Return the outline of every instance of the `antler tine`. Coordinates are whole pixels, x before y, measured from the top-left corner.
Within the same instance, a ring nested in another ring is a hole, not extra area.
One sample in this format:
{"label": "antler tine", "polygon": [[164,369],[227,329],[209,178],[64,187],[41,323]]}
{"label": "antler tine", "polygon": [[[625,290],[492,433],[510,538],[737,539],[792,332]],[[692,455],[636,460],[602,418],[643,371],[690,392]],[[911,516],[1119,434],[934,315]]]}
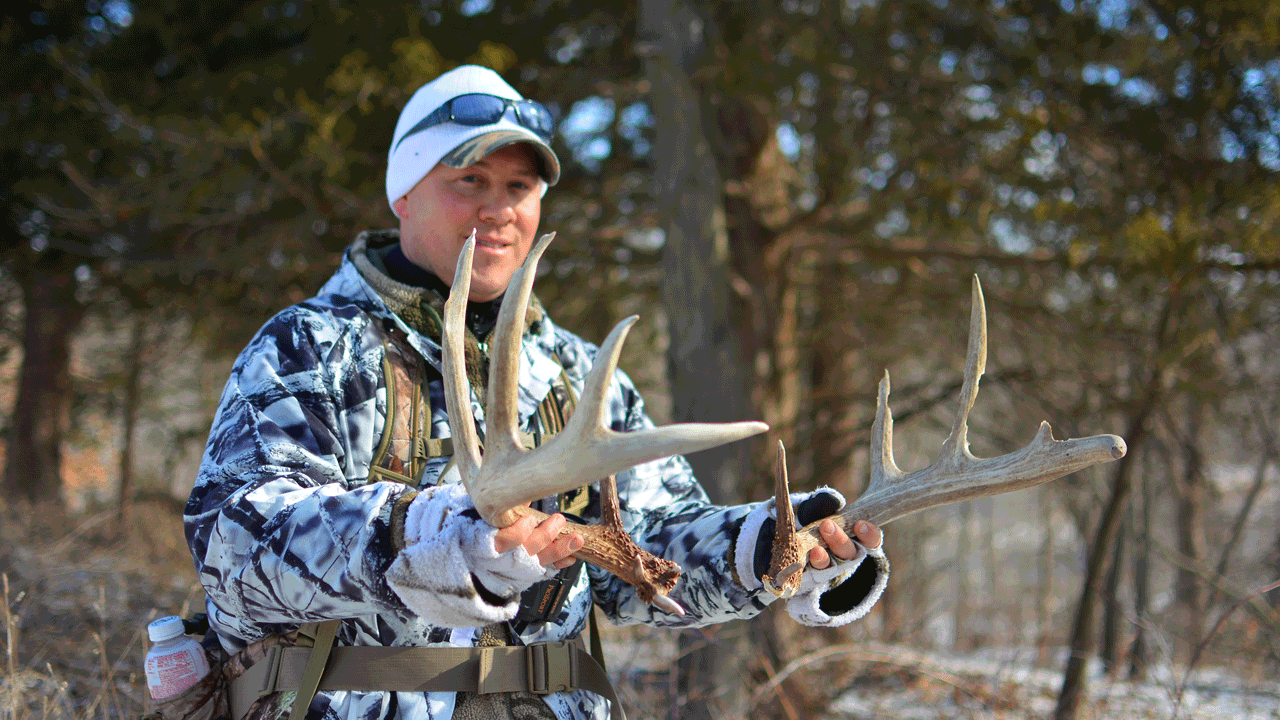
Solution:
{"label": "antler tine", "polygon": [[[476,237],[474,230],[464,245],[458,260],[450,293],[444,307],[442,338],[442,376],[448,412],[462,419],[470,416],[470,386],[465,374],[464,342],[465,314],[469,291]],[[477,474],[480,466],[479,437],[473,422],[451,422],[455,453],[454,458],[464,482]]]}
{"label": "antler tine", "polygon": [[902,477],[903,473],[896,465],[893,448],[893,416],[888,404],[888,398],[890,391],[890,376],[887,368],[879,385],[876,416],[873,424],[870,455],[871,473],[869,487],[878,487]]}
{"label": "antler tine", "polygon": [[523,451],[519,441],[516,401],[518,393],[521,340],[538,261],[555,237],[555,232],[542,235],[511,280],[500,308],[491,349],[491,359],[489,371],[489,398],[486,404],[486,418],[487,434],[486,453],[491,461],[501,461]]}
{"label": "antler tine", "polygon": [[779,439],[775,473],[775,508],[776,524],[770,566],[762,581],[765,588],[778,597],[789,598],[798,592],[805,560],[799,550],[799,544],[795,526],[795,513],[791,503],[784,442]]}
{"label": "antler tine", "polygon": [[970,330],[963,382],[957,414],[950,434],[944,445],[942,456],[944,462],[960,463],[964,458],[971,459],[975,458],[969,451],[967,436],[967,419],[976,400],[980,379],[985,371],[987,351],[987,334],[985,304],[979,278],[974,274],[971,295],[971,315]]}
{"label": "antler tine", "polygon": [[[975,275],[966,368],[956,420],[938,461],[923,469],[905,475],[894,466],[892,456],[891,414],[887,407],[888,383],[887,373],[881,384],[877,423],[883,427],[873,434],[873,457],[885,461],[884,475],[897,481],[877,483],[874,478],[866,493],[839,514],[850,528],[858,518],[882,525],[909,514],[932,507],[966,499],[984,497],[1034,486],[1090,466],[1122,457],[1127,450],[1123,440],[1114,434],[1056,441],[1047,423],[1042,423],[1034,439],[1021,450],[994,458],[978,459],[967,448],[967,418],[975,402],[980,378],[985,369],[987,337],[985,305],[979,282]],[[800,534],[818,538],[816,523],[803,529]],[[878,438],[884,452],[875,452]]]}
{"label": "antler tine", "polygon": [[607,406],[606,398],[608,387],[619,362],[622,346],[632,327],[639,318],[636,314],[622,320],[614,327],[597,353],[595,361],[584,383],[583,391],[571,422],[578,419],[578,424],[571,429],[577,431],[579,425],[585,430],[603,426],[605,421]]}
{"label": "antler tine", "polygon": [[[634,432],[618,433],[605,426],[608,387],[619,362],[622,344],[638,316],[631,316],[618,323],[606,339],[584,384],[584,389],[577,408],[562,433],[546,444],[547,451],[558,445],[584,445],[593,449],[601,470],[615,466],[620,469],[663,457],[690,453],[742,439],[767,431],[768,425],[759,422],[709,423],[692,423],[676,424]],[[608,470],[605,474],[611,474],[617,470]]]}

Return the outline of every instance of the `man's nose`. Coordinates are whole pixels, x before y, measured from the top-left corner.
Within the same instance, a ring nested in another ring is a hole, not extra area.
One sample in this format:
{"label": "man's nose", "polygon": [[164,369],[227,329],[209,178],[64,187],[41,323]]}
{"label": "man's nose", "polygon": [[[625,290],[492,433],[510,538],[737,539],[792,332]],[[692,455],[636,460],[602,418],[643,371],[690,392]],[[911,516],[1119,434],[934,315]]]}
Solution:
{"label": "man's nose", "polygon": [[494,193],[483,202],[479,209],[479,215],[482,220],[497,224],[504,224],[514,221],[515,215],[514,203],[500,194]]}

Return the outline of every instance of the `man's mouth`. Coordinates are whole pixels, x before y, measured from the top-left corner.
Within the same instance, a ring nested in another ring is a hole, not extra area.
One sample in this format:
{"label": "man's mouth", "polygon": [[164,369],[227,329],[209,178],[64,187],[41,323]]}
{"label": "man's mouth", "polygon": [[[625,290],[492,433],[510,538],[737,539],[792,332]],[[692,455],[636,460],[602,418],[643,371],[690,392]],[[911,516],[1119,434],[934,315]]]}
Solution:
{"label": "man's mouth", "polygon": [[484,238],[477,236],[476,243],[478,247],[484,247],[492,249],[504,249],[510,244],[498,238]]}

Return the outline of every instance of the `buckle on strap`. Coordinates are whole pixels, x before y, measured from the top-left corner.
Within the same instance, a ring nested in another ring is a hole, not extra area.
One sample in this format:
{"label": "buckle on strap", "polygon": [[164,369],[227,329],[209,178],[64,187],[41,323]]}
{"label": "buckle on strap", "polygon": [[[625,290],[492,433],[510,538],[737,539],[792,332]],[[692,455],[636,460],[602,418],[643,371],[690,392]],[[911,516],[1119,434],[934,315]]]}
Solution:
{"label": "buckle on strap", "polygon": [[579,686],[579,677],[577,657],[571,642],[567,641],[529,644],[525,649],[526,678],[528,692],[539,695],[576,690]]}

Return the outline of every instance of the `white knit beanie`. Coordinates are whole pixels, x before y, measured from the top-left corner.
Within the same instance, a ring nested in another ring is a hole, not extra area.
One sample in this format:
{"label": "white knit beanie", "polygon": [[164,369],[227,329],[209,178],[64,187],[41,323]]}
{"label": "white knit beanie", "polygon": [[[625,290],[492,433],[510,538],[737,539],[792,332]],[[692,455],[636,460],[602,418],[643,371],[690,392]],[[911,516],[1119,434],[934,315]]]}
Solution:
{"label": "white knit beanie", "polygon": [[527,142],[536,150],[539,160],[539,173],[548,185],[555,185],[560,175],[559,159],[545,141],[515,121],[509,111],[496,123],[482,126],[469,126],[448,121],[416,132],[410,131],[428,115],[450,99],[469,93],[482,93],[514,100],[525,99],[495,72],[487,68],[466,65],[445,73],[418,89],[399,116],[389,154],[386,181],[387,199],[393,210],[395,201],[407,194],[439,161],[456,168],[467,167],[499,148],[518,142]]}

